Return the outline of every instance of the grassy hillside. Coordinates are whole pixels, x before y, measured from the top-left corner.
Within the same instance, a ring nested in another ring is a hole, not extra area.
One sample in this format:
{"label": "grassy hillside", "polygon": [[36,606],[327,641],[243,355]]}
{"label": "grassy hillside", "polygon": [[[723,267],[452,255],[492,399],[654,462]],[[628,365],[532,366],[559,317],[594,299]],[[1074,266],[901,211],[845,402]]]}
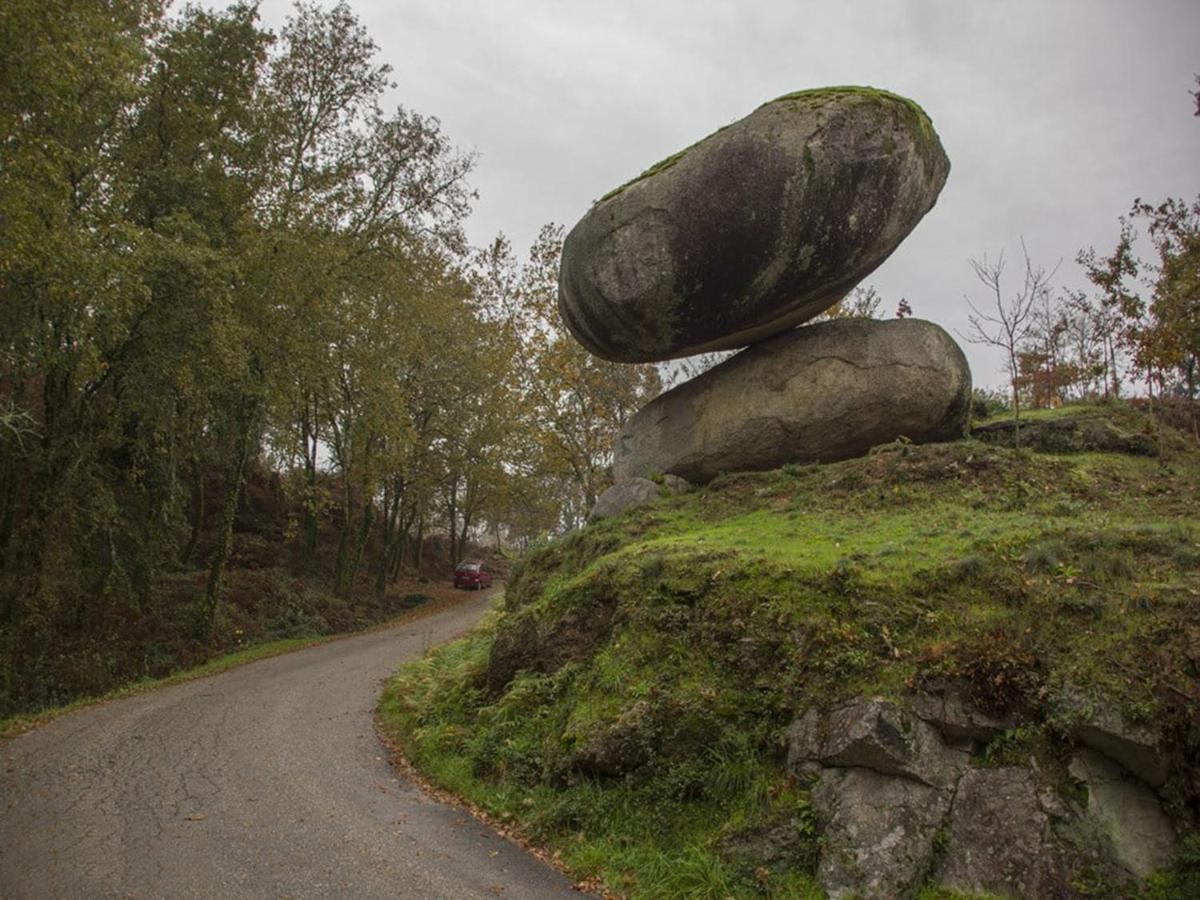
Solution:
{"label": "grassy hillside", "polygon": [[[934,678],[958,679],[981,709],[1013,717],[1014,727],[978,751],[981,765],[1036,758],[1071,790],[1062,766],[1067,732],[1084,699],[1109,706],[1133,723],[1153,723],[1183,755],[1165,795],[1186,839],[1200,799],[1200,453],[1172,434],[1167,460],[1113,453],[1037,454],[968,441],[927,447],[888,445],[859,460],[734,476],[600,523],[538,550],[514,571],[503,608],[484,629],[399,672],[385,693],[381,717],[414,764],[436,782],[548,847],[575,871],[612,891],[637,896],[821,896],[812,876],[818,841],[805,784],[785,771],[785,728],[801,711],[868,695],[898,698]],[[1185,852],[1181,869],[1150,879],[1148,896],[1176,896],[1199,885]],[[1140,428],[1135,412],[1119,410],[1114,428]],[[1077,884],[1081,893],[1115,891],[1101,881]]]}

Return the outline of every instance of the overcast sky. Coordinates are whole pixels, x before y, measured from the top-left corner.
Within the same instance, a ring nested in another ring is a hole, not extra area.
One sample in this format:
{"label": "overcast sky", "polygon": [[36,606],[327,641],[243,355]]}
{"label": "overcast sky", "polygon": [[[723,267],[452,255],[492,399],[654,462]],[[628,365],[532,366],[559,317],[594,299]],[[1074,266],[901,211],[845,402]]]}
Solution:
{"label": "overcast sky", "polygon": [[[967,259],[1006,250],[1019,256],[1022,235],[1034,260],[1051,268],[1062,259],[1057,284],[1083,286],[1074,255],[1089,244],[1106,253],[1115,243],[1119,217],[1138,196],[1149,200],[1200,195],[1200,126],[1189,91],[1200,68],[1200,0],[873,0],[711,1],[701,0],[351,0],[398,82],[393,101],[438,118],[457,145],[480,153],[473,181],[480,195],[467,231],[477,245],[504,231],[522,254],[543,222],[573,226],[596,198],[655,162],[749,112],[762,102],[793,90],[839,84],[875,85],[912,97],[929,113],[952,162],[951,174],[938,203],[888,261],[868,278],[892,309],[903,295],[919,317],[934,320],[958,335],[967,332],[965,294],[982,299]],[[1000,356],[964,343],[978,384],[1001,384]],[[286,0],[263,0],[264,24],[277,30],[291,7]]]}

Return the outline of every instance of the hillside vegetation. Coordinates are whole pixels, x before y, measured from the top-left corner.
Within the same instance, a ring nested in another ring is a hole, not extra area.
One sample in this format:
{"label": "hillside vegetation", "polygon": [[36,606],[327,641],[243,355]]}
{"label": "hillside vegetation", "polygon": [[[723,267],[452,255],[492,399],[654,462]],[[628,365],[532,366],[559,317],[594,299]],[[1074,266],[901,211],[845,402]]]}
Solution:
{"label": "hillside vegetation", "polygon": [[[1139,888],[1146,896],[1183,896],[1200,889],[1195,825],[1200,796],[1200,452],[1173,430],[1159,440],[1165,458],[1112,452],[1038,453],[966,441],[933,446],[885,445],[863,459],[722,477],[707,486],[598,523],[533,552],[514,571],[503,606],[483,629],[398,672],[381,702],[382,721],[412,762],[434,782],[538,841],[594,886],[630,896],[822,896],[814,876],[820,841],[807,781],[786,763],[788,726],[803,713],[863,697],[903,698],[938,680],[962,685],[973,704],[1012,725],[972,753],[980,766],[1036,761],[1069,803],[1079,789],[1065,771],[1074,722],[1099,706],[1131,723],[1154,726],[1173,758],[1169,783],[1160,791],[1183,848],[1175,869],[1154,875]],[[1078,871],[1071,885],[1082,896],[1124,896],[1134,889],[1108,872]],[[1140,412],[1120,407],[1084,411],[1131,438],[1154,431]]]}

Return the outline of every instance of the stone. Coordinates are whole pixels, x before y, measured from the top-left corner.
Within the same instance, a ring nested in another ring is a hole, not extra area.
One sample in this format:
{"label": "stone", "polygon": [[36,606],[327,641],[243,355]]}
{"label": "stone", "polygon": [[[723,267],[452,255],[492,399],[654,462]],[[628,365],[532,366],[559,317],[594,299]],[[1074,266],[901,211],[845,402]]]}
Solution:
{"label": "stone", "polygon": [[911,717],[894,704],[881,699],[867,699],[831,712],[826,725],[820,760],[826,766],[867,768],[880,773],[909,778],[934,787],[950,788],[969,763],[969,754],[946,747],[934,728],[917,718]]}
{"label": "stone", "polygon": [[601,494],[589,515],[588,520],[590,522],[619,515],[627,510],[653,501],[662,495],[662,487],[647,478],[636,477],[630,479],[619,481]]}
{"label": "stone", "polygon": [[495,626],[495,636],[482,677],[484,685],[493,695],[505,690],[520,670],[547,674],[556,672],[566,664],[586,660],[608,639],[617,610],[616,596],[607,592],[595,594],[584,592],[559,605],[556,615],[539,614],[526,610],[510,610],[500,617]]}
{"label": "stone", "polygon": [[946,852],[934,880],[944,887],[968,894],[989,893],[1037,900],[1072,896],[1066,868],[1052,839],[1050,818],[1040,804],[1038,787],[1030,771],[1020,767],[969,770],[959,781],[950,815]]}
{"label": "stone", "polygon": [[484,684],[492,694],[498,694],[504,690],[520,670],[535,669],[538,659],[538,644],[537,625],[533,616],[526,614],[509,614],[502,619],[489,654],[488,664],[483,675]]}
{"label": "stone", "polygon": [[1121,768],[1096,752],[1084,750],[1072,758],[1068,769],[1070,774],[1084,784],[1088,792],[1087,812],[1110,840],[1114,855],[1121,865],[1137,878],[1143,878],[1171,863],[1174,855],[1176,835],[1155,794],[1143,784],[1124,777]]}
{"label": "stone", "polygon": [[654,745],[658,743],[658,724],[651,705],[645,701],[638,701],[620,714],[615,721],[595,725],[583,739],[572,760],[572,768],[589,775],[606,776],[618,776],[635,770],[651,759]]}
{"label": "stone", "polygon": [[890,93],[867,88],[825,88],[783,96],[660,163],[598,201],[565,238],[560,272],[559,305],[564,322],[583,346],[601,358],[626,362],[656,361],[752,344],[804,322],[830,307],[887,258],[934,204],[948,176],[949,162],[928,117],[914,102]]}
{"label": "stone", "polygon": [[618,435],[613,470],[617,481],[670,473],[700,484],[723,472],[772,469],[788,463],[833,461],[865,454],[871,447],[905,437],[916,444],[960,438],[966,426],[971,392],[970,371],[961,349],[943,329],[933,323],[911,319],[881,320],[847,319],[806,326],[753,346],[701,375],[659,396],[634,415]]}
{"label": "stone", "polygon": [[1016,727],[1018,723],[1015,716],[996,717],[980,710],[968,697],[964,686],[950,681],[935,681],[922,686],[922,691],[907,698],[906,705],[915,715],[937,728],[945,739],[954,743],[979,745],[985,744],[999,735]]}
{"label": "stone", "polygon": [[662,475],[662,487],[665,492],[669,494],[677,494],[686,493],[693,489],[693,485],[685,479],[675,475],[669,474]]}
{"label": "stone", "polygon": [[906,778],[943,789],[950,789],[970,762],[969,753],[945,746],[936,729],[889,701],[879,698],[863,698],[822,716],[816,708],[809,708],[790,725],[788,733],[787,770],[798,777],[815,777],[820,766],[840,768],[865,768],[886,775]]}
{"label": "stone", "polygon": [[1072,728],[1071,735],[1076,741],[1099,752],[1120,764],[1130,772],[1152,787],[1161,787],[1169,775],[1169,766],[1160,745],[1160,738],[1148,729],[1131,726],[1113,711],[1103,711],[1094,719]]}
{"label": "stone", "polygon": [[[1020,446],[1043,452],[1057,453],[1092,452],[1111,452],[1151,457],[1157,453],[1157,444],[1151,435],[1123,431],[1106,419],[1085,415],[1069,415],[1047,420],[1022,420],[1019,424]],[[1014,419],[1006,419],[972,426],[971,437],[989,444],[1012,447],[1016,445],[1018,432]]]}
{"label": "stone", "polygon": [[914,895],[923,882],[934,857],[936,835],[951,803],[949,793],[912,780],[888,776],[868,769],[825,769],[811,794],[813,807],[822,828],[821,850],[816,874],[831,900],[853,897],[901,897]]}
{"label": "stone", "polygon": [[799,816],[782,814],[754,827],[723,836],[718,843],[718,851],[722,857],[731,861],[740,868],[753,870],[764,869],[777,874],[786,874],[790,871],[812,871],[816,862],[816,843],[809,824]]}
{"label": "stone", "polygon": [[803,778],[814,777],[819,771],[819,765],[825,738],[824,720],[817,708],[811,706],[789,726],[787,733],[787,770],[793,774]]}

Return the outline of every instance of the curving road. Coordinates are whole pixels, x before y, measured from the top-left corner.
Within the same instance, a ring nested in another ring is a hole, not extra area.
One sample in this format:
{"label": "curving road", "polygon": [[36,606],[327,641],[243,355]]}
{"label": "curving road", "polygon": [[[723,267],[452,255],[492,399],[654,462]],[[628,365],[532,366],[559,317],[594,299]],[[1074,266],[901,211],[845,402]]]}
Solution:
{"label": "curving road", "polygon": [[218,675],[137,695],[67,715],[0,746],[0,897],[249,898],[353,897],[370,898],[575,897],[568,880],[460,810],[432,801],[393,771],[373,729],[373,710],[383,680],[401,663],[471,627],[488,606],[492,591],[438,611],[420,614],[388,628],[250,664]]}

